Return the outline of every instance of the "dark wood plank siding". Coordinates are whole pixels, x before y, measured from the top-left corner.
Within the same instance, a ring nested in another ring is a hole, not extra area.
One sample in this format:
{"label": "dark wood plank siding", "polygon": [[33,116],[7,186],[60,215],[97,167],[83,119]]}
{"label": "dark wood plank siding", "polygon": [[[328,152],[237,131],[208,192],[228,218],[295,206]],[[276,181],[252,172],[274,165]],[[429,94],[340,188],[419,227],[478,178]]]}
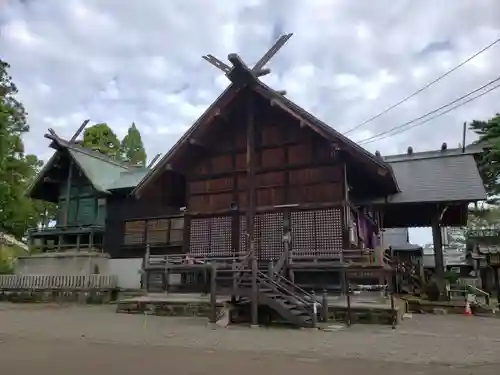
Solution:
{"label": "dark wood plank siding", "polygon": [[[169,218],[179,216],[181,208],[184,204],[185,186],[184,179],[179,175],[167,171],[162,175],[137,199],[129,195],[129,191],[116,192],[108,198],[105,241],[104,249],[114,258],[131,258],[144,256],[146,243],[150,243],[152,247],[152,252],[164,253],[169,252],[181,252],[183,233],[177,233],[177,241],[170,241],[171,231]],[[143,229],[142,235],[138,229],[141,224]],[[127,224],[130,230],[126,231]]]}
{"label": "dark wood plank siding", "polygon": [[[330,144],[308,128],[302,128],[283,117],[273,116],[257,121],[256,132],[256,157],[257,161],[256,180],[257,207],[301,203],[319,203],[338,202],[344,199],[344,185],[343,164],[335,160],[330,151]],[[227,126],[227,132],[212,148],[205,157],[195,162],[188,173],[188,182],[190,194],[187,205],[190,212],[207,213],[229,210],[232,204],[238,204],[243,210],[246,206],[246,169],[245,130],[240,119],[234,116]]]}
{"label": "dark wood plank siding", "polygon": [[[265,110],[261,108],[256,116],[256,202],[258,213],[255,220],[256,250],[260,260],[278,259],[283,250],[283,239],[284,223],[288,222],[299,254],[340,254],[343,243],[343,223],[345,192],[344,164],[332,150],[331,144],[309,128],[300,126],[298,121],[280,113],[268,105]],[[244,126],[244,111],[235,112],[225,116],[225,127],[219,128],[217,139],[206,145],[203,156],[194,157],[186,169],[187,183],[187,204],[190,220],[190,233],[186,250],[196,254],[228,255],[234,251],[244,252],[246,248],[246,221],[244,213],[247,205],[247,171],[246,130]],[[317,209],[310,210],[275,207],[296,204],[317,204]]]}

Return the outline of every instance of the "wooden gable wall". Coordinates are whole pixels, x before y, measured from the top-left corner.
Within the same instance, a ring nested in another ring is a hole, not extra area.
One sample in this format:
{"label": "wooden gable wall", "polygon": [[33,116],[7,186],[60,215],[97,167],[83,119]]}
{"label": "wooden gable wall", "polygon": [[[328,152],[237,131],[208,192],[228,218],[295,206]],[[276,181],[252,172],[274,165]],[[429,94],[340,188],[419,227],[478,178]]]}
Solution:
{"label": "wooden gable wall", "polygon": [[[344,173],[343,164],[335,159],[329,143],[308,127],[300,127],[296,120],[265,103],[258,101],[264,109],[260,111],[256,124],[256,197],[257,207],[271,207],[280,205],[295,204],[333,203],[342,201],[344,196]],[[236,203],[242,210],[246,208],[247,167],[245,117],[244,111],[238,111],[229,116],[224,127],[219,127],[217,140],[211,144],[208,153],[196,161],[187,173],[188,186],[187,197],[187,207],[191,213],[210,213],[229,210],[232,204]]]}
{"label": "wooden gable wall", "polygon": [[[332,257],[340,257],[346,235],[344,230],[345,176],[343,163],[333,151],[329,142],[307,127],[301,127],[298,121],[258,96],[255,100],[256,190],[257,213],[255,220],[256,251],[260,260],[279,259],[284,249],[282,236],[289,229],[293,239],[293,252],[307,255],[328,254]],[[187,209],[186,240],[185,251],[197,255],[211,254],[225,257],[234,252],[245,252],[247,248],[246,219],[244,215],[247,205],[246,111],[234,102],[231,112],[214,124],[210,132],[211,138],[203,139],[205,149],[192,154],[192,163],[185,168]]]}

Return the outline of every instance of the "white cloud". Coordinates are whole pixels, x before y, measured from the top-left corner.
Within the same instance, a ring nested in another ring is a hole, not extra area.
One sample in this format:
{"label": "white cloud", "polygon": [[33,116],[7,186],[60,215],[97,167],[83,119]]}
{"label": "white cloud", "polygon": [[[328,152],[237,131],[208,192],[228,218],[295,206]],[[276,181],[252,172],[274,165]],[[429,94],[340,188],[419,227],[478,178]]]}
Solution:
{"label": "white cloud", "polygon": [[[209,52],[225,62],[228,53],[237,52],[249,63],[255,63],[280,32],[293,32],[294,36],[268,65],[274,72],[264,80],[274,88],[287,90],[288,97],[341,131],[351,128],[376,114],[416,90],[500,36],[500,2],[493,0],[478,1],[458,0],[443,2],[438,8],[431,0],[394,2],[389,0],[355,2],[347,0],[256,0],[251,2],[203,0],[164,1],[146,0],[139,2],[116,0],[58,0],[28,1],[8,0],[0,13],[0,55],[12,65],[11,73],[20,91],[20,97],[28,111],[32,130],[26,138],[27,149],[43,156],[47,151],[42,135],[50,125],[64,136],[69,136],[85,118],[107,122],[121,135],[133,120],[141,130],[150,156],[165,151],[229,83],[221,72],[200,58]],[[500,49],[498,45],[415,98],[349,135],[356,141],[417,117],[476,88],[497,76]],[[498,90],[462,108],[398,136],[367,145],[371,152],[379,148],[383,153],[404,152],[410,143],[416,151],[437,148],[445,140],[450,146],[460,142],[462,122],[478,118],[487,118],[499,110],[500,94]]]}

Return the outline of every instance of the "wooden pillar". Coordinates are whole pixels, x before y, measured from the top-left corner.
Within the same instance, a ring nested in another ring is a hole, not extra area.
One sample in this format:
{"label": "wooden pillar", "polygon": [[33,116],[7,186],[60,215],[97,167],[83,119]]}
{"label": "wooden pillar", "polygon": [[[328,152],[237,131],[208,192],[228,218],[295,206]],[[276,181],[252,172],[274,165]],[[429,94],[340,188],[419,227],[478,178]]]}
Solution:
{"label": "wooden pillar", "polygon": [[92,229],[91,230],[89,236],[89,243],[88,248],[89,246],[89,251],[92,251],[94,239],[94,233]]}
{"label": "wooden pillar", "polygon": [[497,265],[493,269],[494,274],[494,278],[495,288],[497,296],[497,302],[500,303],[500,278],[499,274],[500,270]]}
{"label": "wooden pillar", "polygon": [[443,298],[444,288],[444,259],[442,238],[442,234],[440,224],[440,212],[436,212],[432,218],[432,226],[433,246],[434,250],[435,270],[435,274],[434,272],[435,279],[438,284],[441,296]]}
{"label": "wooden pillar", "polygon": [[217,319],[217,300],[216,295],[217,297],[216,284],[216,278],[217,270],[215,262],[211,267],[210,272],[210,301],[211,307],[210,322],[212,323],[216,323]]}
{"label": "wooden pillar", "polygon": [[76,249],[79,253],[80,249],[81,235],[80,233],[79,233],[77,234],[76,245]]}
{"label": "wooden pillar", "polygon": [[64,225],[66,226],[68,225],[69,215],[70,206],[71,192],[71,185],[73,166],[73,160],[70,156],[69,168],[68,171],[68,175],[66,185],[66,204],[64,214]]}
{"label": "wooden pillar", "polygon": [[255,223],[255,214],[256,208],[255,195],[255,130],[254,107],[252,91],[248,89],[247,96],[247,116],[246,127],[247,149],[247,207],[246,216],[248,243],[248,248],[250,253],[252,282],[251,293],[251,322],[252,326],[258,326],[258,297],[257,274],[257,260],[255,248],[255,235],[254,231]]}

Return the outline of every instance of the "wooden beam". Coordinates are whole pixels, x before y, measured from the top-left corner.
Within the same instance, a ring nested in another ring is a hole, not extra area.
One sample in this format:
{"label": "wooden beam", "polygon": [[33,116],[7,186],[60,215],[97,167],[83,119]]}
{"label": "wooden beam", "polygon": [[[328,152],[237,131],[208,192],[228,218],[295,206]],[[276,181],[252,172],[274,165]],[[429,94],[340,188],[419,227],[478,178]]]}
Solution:
{"label": "wooden beam", "polygon": [[205,149],[207,149],[207,146],[205,144],[194,138],[190,138],[189,137],[188,142],[190,145],[199,147]]}
{"label": "wooden beam", "polygon": [[158,159],[160,158],[161,154],[162,153],[159,153],[155,155],[155,156],[150,162],[147,166],[147,168],[151,168]]}
{"label": "wooden beam", "polygon": [[260,70],[255,72],[254,73],[256,77],[261,77],[267,75],[271,73],[271,70],[268,68],[264,68]]}
{"label": "wooden beam", "polygon": [[72,171],[73,169],[73,160],[71,157],[70,160],[68,174],[66,188],[66,203],[64,215],[64,225],[66,226],[68,225],[69,211],[70,206],[71,190]]}
{"label": "wooden beam", "polygon": [[73,135],[69,141],[70,143],[74,143],[83,130],[84,130],[88,123],[89,123],[90,119],[88,119],[84,121],[83,122],[77,130]]}

